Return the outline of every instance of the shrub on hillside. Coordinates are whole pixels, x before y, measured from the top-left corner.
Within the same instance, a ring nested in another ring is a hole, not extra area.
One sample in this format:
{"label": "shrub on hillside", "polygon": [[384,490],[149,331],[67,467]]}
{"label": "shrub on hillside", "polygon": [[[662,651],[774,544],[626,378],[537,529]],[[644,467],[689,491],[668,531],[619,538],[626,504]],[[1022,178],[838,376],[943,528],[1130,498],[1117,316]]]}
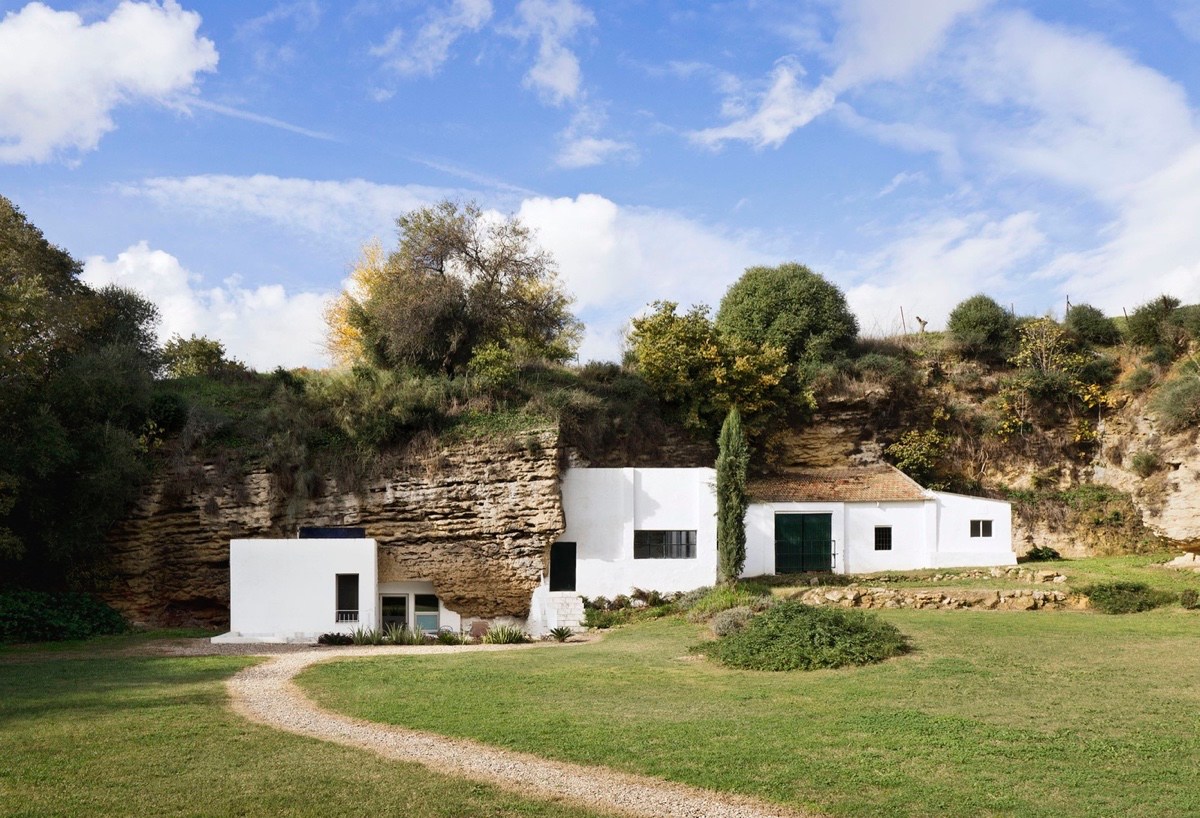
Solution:
{"label": "shrub on hillside", "polygon": [[1079,304],[1071,307],[1065,319],[1065,325],[1081,339],[1089,344],[1100,346],[1110,346],[1120,342],[1120,332],[1113,319],[1106,316],[1099,309],[1088,304]]}
{"label": "shrub on hillside", "polygon": [[1184,609],[1193,610],[1200,609],[1200,592],[1194,589],[1186,589],[1180,593],[1180,604]]}
{"label": "shrub on hillside", "polygon": [[20,590],[0,593],[0,643],[52,641],[90,638],[94,636],[124,632],[127,626],[121,615],[104,603],[87,594],[75,593],[53,593]]}
{"label": "shrub on hillside", "polygon": [[1060,561],[1064,559],[1057,550],[1048,546],[1036,546],[1027,551],[1023,558],[1023,561],[1035,562],[1052,561]]}
{"label": "shrub on hillside", "polygon": [[1122,383],[1122,387],[1128,392],[1132,394],[1139,394],[1146,391],[1153,385],[1154,379],[1154,373],[1151,369],[1144,367],[1138,367],[1126,377]]}
{"label": "shrub on hillside", "polygon": [[1141,477],[1145,478],[1161,469],[1162,465],[1161,457],[1157,451],[1153,450],[1141,450],[1134,454],[1131,461],[1132,470]]}
{"label": "shrub on hillside", "polygon": [[752,619],[740,630],[701,646],[699,650],[725,666],[750,670],[807,670],[869,664],[902,654],[909,650],[907,639],[898,629],[875,614],[833,607],[811,606],[792,601],[778,603]]}
{"label": "shrub on hillside", "polygon": [[698,621],[707,619],[717,613],[736,607],[747,607],[758,612],[770,606],[774,599],[768,587],[759,583],[747,582],[738,582],[733,584],[702,588],[686,593],[676,603],[677,607],[688,615],[689,620]]}
{"label": "shrub on hillside", "polygon": [[1157,416],[1163,430],[1172,433],[1195,427],[1200,420],[1200,377],[1194,371],[1162,385],[1150,402],[1150,408]]}
{"label": "shrub on hillside", "polygon": [[723,637],[741,630],[754,617],[754,612],[747,606],[738,606],[720,612],[713,616],[710,622],[710,628],[714,636]]}
{"label": "shrub on hillside", "polygon": [[1004,361],[1010,356],[1015,348],[1017,336],[1017,323],[1015,317],[988,296],[980,294],[960,302],[952,311],[948,320],[947,328],[958,351],[965,357],[990,361]]}
{"label": "shrub on hillside", "polygon": [[1092,607],[1105,614],[1122,614],[1142,612],[1159,607],[1171,601],[1175,596],[1167,592],[1155,590],[1143,583],[1117,581],[1110,583],[1100,583],[1081,588],[1080,592],[1087,596]]}

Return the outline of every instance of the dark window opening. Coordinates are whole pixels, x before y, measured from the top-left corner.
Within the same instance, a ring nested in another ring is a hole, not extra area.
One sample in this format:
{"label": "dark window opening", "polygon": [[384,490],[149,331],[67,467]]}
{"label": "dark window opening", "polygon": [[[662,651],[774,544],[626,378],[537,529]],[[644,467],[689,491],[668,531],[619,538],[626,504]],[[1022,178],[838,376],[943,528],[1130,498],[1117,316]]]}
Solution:
{"label": "dark window opening", "polygon": [[359,574],[336,574],[336,622],[357,622],[359,618]]}
{"label": "dark window opening", "polygon": [[892,550],[892,528],[889,526],[877,526],[874,530],[874,547],[876,551],[888,551]]}
{"label": "dark window opening", "polygon": [[970,520],[970,537],[975,538],[988,538],[992,537],[992,520]]}
{"label": "dark window opening", "polygon": [[634,559],[694,559],[696,555],[696,530],[671,531],[667,530],[636,530],[634,534]]}

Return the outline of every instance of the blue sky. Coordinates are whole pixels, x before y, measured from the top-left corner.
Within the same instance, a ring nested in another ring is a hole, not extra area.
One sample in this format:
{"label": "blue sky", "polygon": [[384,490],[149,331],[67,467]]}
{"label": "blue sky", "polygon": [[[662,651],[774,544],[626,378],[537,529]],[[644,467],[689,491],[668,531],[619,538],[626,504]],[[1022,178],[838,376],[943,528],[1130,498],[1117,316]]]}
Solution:
{"label": "blue sky", "polygon": [[1067,297],[1119,314],[1164,292],[1200,302],[1200,0],[1077,0],[1068,3],[959,0],[687,3],[565,0],[393,0],[266,2],[55,2],[0,2],[0,188],[56,243],[84,261],[87,281],[131,285],[157,301],[163,314],[162,334],[208,334],[254,367],[324,365],[322,305],[339,289],[365,241],[395,246],[395,216],[450,196],[523,217],[553,254],[587,330],[580,358],[616,359],[626,321],[656,298],[714,305],[747,265],[796,260],[824,274],[844,289],[867,335],[896,333],[920,315],[937,329],[955,303],[981,290],[1028,314],[1060,313]]}

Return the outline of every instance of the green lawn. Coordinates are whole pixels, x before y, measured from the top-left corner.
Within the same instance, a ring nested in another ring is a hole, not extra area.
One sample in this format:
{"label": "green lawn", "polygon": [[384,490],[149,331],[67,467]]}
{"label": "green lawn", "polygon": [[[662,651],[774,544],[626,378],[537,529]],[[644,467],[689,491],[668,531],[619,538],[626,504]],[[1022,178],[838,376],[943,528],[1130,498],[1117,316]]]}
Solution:
{"label": "green lawn", "polygon": [[[985,574],[988,569],[954,569],[884,572],[888,582],[880,583],[878,574],[856,575],[855,580],[862,585],[883,585],[900,588],[974,588],[1064,590],[1077,589],[1090,584],[1117,581],[1142,582],[1154,588],[1175,593],[1189,588],[1200,590],[1200,573],[1162,568],[1161,564],[1180,555],[1179,551],[1152,554],[1097,557],[1085,559],[1022,563],[1019,567],[1030,571],[1053,570],[1067,577],[1066,584],[1032,583],[1011,578],[986,576],[980,578],[932,580],[933,576],[962,573],[972,570],[982,570]],[[796,590],[806,590],[809,577],[779,576],[762,578],[777,594],[784,595]]]}
{"label": "green lawn", "polygon": [[138,641],[141,636],[103,639],[84,657],[62,655],[60,650],[9,649],[0,655],[0,816],[172,815],[321,816],[373,815],[382,816],[582,816],[596,813],[525,799],[494,788],[437,775],[417,766],[383,760],[368,753],[286,734],[245,722],[227,709],[223,679],[255,660],[239,658],[128,658],[113,653]]}
{"label": "green lawn", "polygon": [[703,629],[676,618],[649,621],[616,630],[600,642],[555,650],[431,657],[385,657],[320,665],[302,675],[301,685],[326,706],[374,721],[397,723],[578,762],[605,765],[845,815],[1187,816],[1200,814],[1200,614],[1175,608],[1124,617],[1079,613],[888,611],[885,616],[911,636],[917,650],[909,656],[861,669],[782,674],[725,670],[688,653]]}

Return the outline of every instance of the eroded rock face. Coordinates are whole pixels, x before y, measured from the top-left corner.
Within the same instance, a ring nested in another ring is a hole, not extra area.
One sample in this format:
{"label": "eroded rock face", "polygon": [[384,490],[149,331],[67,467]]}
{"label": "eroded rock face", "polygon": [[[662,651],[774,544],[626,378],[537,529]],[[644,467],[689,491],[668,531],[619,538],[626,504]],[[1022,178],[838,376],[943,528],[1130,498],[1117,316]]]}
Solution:
{"label": "eroded rock face", "polygon": [[259,469],[231,480],[212,464],[197,468],[193,487],[178,497],[162,479],[149,487],[133,512],[110,533],[112,551],[111,580],[103,596],[133,622],[155,626],[176,625],[224,626],[228,624],[230,538],[293,537],[299,525],[364,527],[380,544],[379,581],[429,579],[446,605],[466,617],[525,616],[532,592],[546,569],[549,547],[565,527],[559,480],[558,432],[549,428],[524,435],[517,441],[474,441],[441,449],[425,457],[405,462],[385,478],[368,484],[358,492],[340,490],[333,482],[298,515],[290,514],[270,475]]}

